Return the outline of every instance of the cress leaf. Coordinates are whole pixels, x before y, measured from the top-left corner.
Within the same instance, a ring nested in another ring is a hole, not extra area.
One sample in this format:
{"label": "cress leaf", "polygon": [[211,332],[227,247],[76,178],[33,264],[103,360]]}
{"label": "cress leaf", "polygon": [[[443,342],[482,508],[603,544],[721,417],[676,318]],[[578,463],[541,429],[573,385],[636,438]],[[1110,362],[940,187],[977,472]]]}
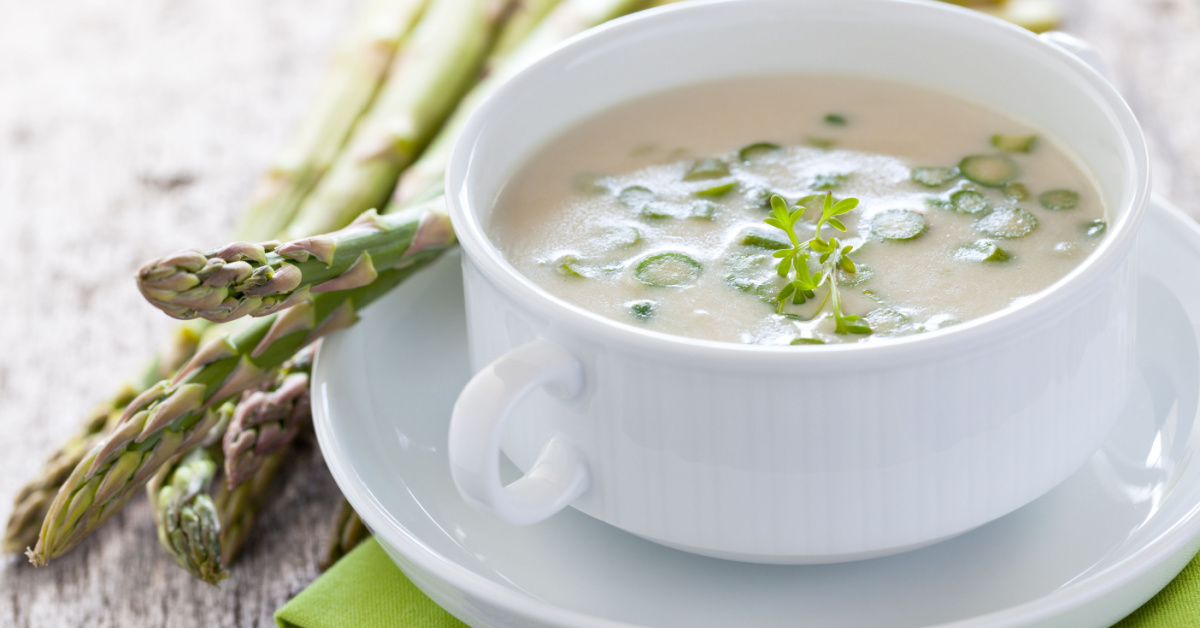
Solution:
{"label": "cress leaf", "polygon": [[781,260],[777,268],[777,273],[782,277],[788,277],[791,269],[795,262],[793,256],[784,256]]}
{"label": "cress leaf", "polygon": [[810,295],[798,282],[794,282],[788,285],[794,286],[794,292],[792,296],[792,300],[793,304],[802,304],[806,302]]}
{"label": "cress leaf", "polygon": [[834,205],[832,215],[841,215],[849,212],[857,208],[859,201],[857,198],[847,198],[839,201]]}
{"label": "cress leaf", "polygon": [[796,255],[792,261],[793,264],[799,276],[806,278],[810,276],[807,255]]}

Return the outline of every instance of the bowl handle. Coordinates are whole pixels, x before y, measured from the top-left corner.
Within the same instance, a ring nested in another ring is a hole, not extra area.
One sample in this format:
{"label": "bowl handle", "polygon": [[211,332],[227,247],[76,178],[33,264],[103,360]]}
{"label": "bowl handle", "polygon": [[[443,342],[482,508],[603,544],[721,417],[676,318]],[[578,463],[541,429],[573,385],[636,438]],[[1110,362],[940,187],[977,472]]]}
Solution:
{"label": "bowl handle", "polygon": [[1059,31],[1050,31],[1042,34],[1038,37],[1048,43],[1064,50],[1079,58],[1094,69],[1106,79],[1111,79],[1106,65],[1102,58],[1095,48],[1085,41],[1075,36]]}
{"label": "bowl handle", "polygon": [[558,512],[587,490],[590,484],[590,474],[582,453],[563,436],[557,434],[546,443],[534,464],[524,476],[507,486],[502,485],[499,475],[500,440],[510,414],[528,393],[544,387],[557,396],[568,399],[578,396],[584,386],[583,368],[577,359],[561,347],[539,339],[511,350],[481,370],[467,383],[454,405],[449,430],[448,456],[453,480],[459,492],[475,508],[510,523],[521,525],[536,523]]}

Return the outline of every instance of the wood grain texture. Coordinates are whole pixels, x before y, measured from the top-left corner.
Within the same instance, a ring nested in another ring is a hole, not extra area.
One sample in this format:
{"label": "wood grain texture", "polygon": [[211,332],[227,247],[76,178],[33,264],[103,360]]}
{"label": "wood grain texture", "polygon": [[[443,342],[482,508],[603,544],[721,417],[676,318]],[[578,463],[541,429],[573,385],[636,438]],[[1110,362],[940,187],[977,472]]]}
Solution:
{"label": "wood grain texture", "polygon": [[1200,219],[1200,64],[1200,4],[1192,0],[1144,0],[1137,2],[1123,2],[1119,0],[1059,0],[1068,15],[1063,30],[1078,35],[1094,45],[1108,64],[1113,81],[1143,125],[1150,149],[1155,193],[1172,201],[1194,218]]}
{"label": "wood grain texture", "polygon": [[[0,520],[8,518],[12,496],[93,404],[111,394],[123,378],[134,375],[173,322],[142,302],[131,279],[140,262],[169,250],[224,240],[260,173],[292,129],[317,86],[335,37],[340,33],[354,4],[336,0],[0,0],[0,141],[0,249],[21,252],[0,257],[0,455]],[[150,513],[142,497],[67,556],[40,570],[13,559],[0,568],[0,626],[270,626],[272,612],[314,579],[338,494],[314,445],[309,444],[290,463],[232,575],[219,591],[190,578],[158,546]]]}
{"label": "wood grain texture", "polygon": [[[324,67],[327,53],[353,6],[337,0],[0,0],[0,149],[0,249],[22,253],[0,256],[0,475],[0,522],[8,517],[11,498],[89,408],[139,368],[171,323],[140,300],[130,278],[140,261],[178,247],[221,241],[248,199],[256,178],[297,120]],[[0,626],[270,626],[273,611],[314,579],[338,492],[311,443],[289,464],[243,556],[219,591],[190,579],[158,547],[149,510],[140,498],[69,555],[37,571],[14,559],[0,567]],[[1200,218],[1200,6],[1193,0],[1059,0],[1067,11],[1066,29],[1096,44],[1110,64],[1114,79],[1145,126],[1150,139],[1157,191]]]}

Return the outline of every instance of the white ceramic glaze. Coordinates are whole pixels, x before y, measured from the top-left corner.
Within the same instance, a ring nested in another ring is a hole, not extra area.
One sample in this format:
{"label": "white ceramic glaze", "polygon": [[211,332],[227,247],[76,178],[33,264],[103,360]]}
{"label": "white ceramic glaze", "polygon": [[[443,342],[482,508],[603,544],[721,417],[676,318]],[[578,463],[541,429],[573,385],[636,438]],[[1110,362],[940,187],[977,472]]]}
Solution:
{"label": "white ceramic glaze", "polygon": [[[451,216],[465,253],[464,274],[471,365],[480,378],[460,401],[450,432],[449,461],[458,487],[475,505],[515,523],[527,523],[565,504],[647,539],[706,555],[758,562],[807,563],[859,559],[907,550],[962,533],[1021,507],[1065,480],[1095,452],[1128,397],[1134,335],[1136,230],[1148,201],[1149,174],[1143,137],[1129,109],[1102,76],[1080,59],[1015,26],[940,3],[887,0],[719,0],[681,5],[626,18],[578,37],[515,76],[478,109],[460,136],[446,175]],[[1112,210],[1109,234],[1093,256],[1041,295],[1012,308],[936,333],[871,344],[796,348],[737,345],[668,336],[617,323],[552,297],[511,268],[486,238],[484,227],[499,189],[530,153],[571,124],[610,105],[658,90],[725,77],[788,72],[819,72],[888,77],[987,103],[1041,129],[1074,153],[1095,176]],[[530,344],[555,346],[578,363],[580,393],[556,397],[527,385],[565,367],[529,360]],[[498,444],[529,477],[505,490],[495,470]]]}
{"label": "white ceramic glaze", "polygon": [[1192,280],[1200,264],[1200,230],[1183,214],[1157,206],[1147,217],[1140,250],[1141,312],[1133,395],[1103,447],[1082,469],[1048,494],[1016,512],[945,543],[896,556],[836,565],[784,566],[735,563],[686,554],[644,541],[572,510],[531,526],[511,526],[475,511],[458,496],[450,478],[445,447],[451,406],[470,375],[458,256],[454,255],[417,275],[366,311],[359,325],[328,338],[318,356],[314,377],[315,425],[323,455],[343,492],[399,566],[433,599],[473,627],[663,628],[794,627],[1092,628],[1110,625],[1145,602],[1188,562],[1200,542],[1200,463],[1193,454],[1200,445],[1200,295]]}

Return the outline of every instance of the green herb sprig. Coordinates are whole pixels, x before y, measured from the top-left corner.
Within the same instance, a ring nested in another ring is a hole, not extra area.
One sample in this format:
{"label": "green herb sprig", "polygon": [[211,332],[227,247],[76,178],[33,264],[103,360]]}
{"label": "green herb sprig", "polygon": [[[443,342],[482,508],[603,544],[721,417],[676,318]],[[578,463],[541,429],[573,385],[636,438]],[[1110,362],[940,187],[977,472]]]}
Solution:
{"label": "green herb sprig", "polygon": [[[780,260],[777,269],[779,275],[789,280],[776,296],[777,312],[782,313],[786,303],[801,304],[815,297],[817,290],[827,284],[828,288],[813,317],[819,314],[830,302],[835,324],[835,332],[839,334],[870,334],[873,330],[860,322],[860,316],[845,314],[838,289],[837,272],[856,273],[857,267],[852,258],[853,247],[840,243],[836,237],[822,238],[822,230],[826,225],[844,233],[847,227],[837,218],[854,210],[859,204],[858,199],[848,198],[835,202],[831,192],[823,195],[822,213],[815,223],[815,235],[807,241],[801,241],[794,227],[808,209],[799,203],[789,208],[787,201],[779,195],[773,195],[770,200],[772,211],[764,223],[781,230],[788,236],[792,247],[776,251],[773,255]],[[814,271],[810,270],[810,257],[817,254],[819,267]]]}

